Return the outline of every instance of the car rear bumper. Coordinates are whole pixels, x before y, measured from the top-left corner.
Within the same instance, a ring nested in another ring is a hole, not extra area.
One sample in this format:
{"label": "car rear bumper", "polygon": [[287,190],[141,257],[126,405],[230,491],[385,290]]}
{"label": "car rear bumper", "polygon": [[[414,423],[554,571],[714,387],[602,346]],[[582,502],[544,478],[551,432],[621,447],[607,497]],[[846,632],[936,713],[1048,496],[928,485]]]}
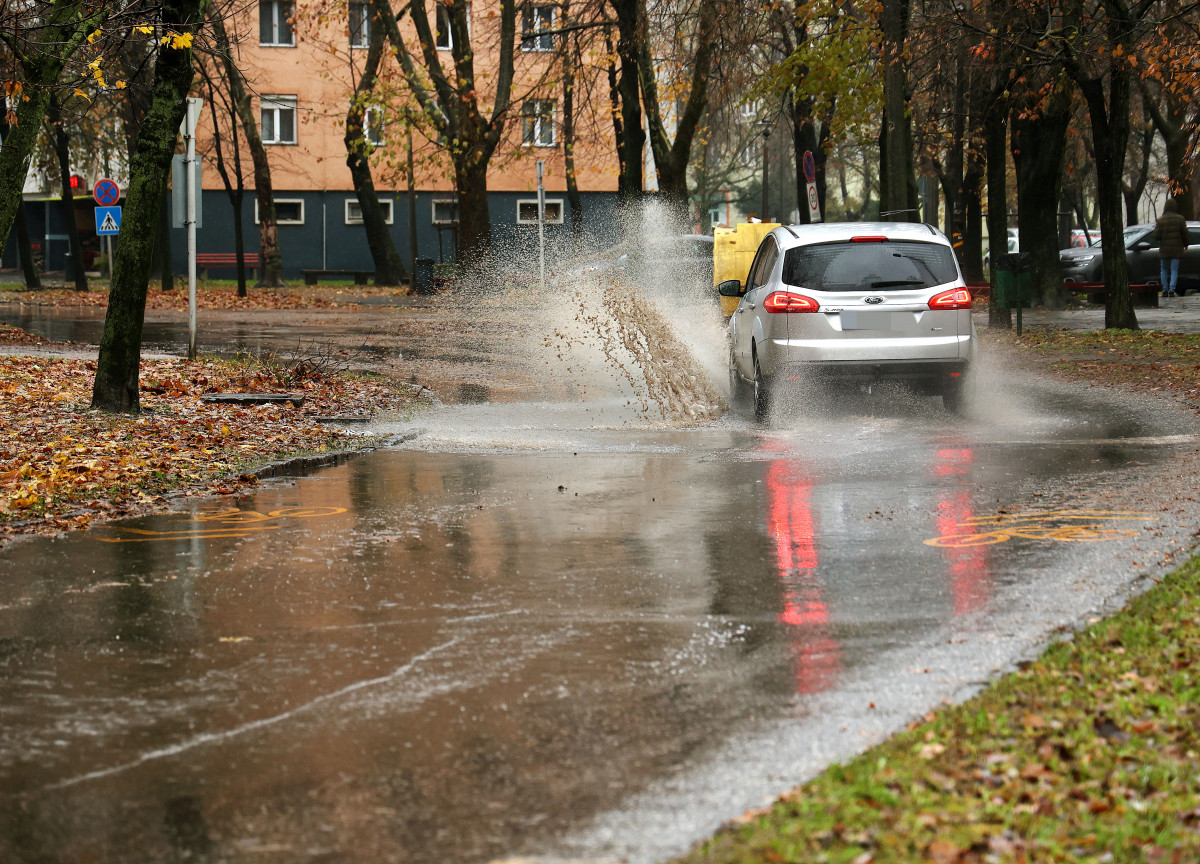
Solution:
{"label": "car rear bumper", "polygon": [[779,379],[785,381],[807,381],[821,383],[871,384],[889,382],[901,383],[914,389],[936,393],[940,393],[961,385],[970,369],[970,361],[962,358],[928,360],[868,360],[821,362],[795,362],[784,364],[779,371]]}

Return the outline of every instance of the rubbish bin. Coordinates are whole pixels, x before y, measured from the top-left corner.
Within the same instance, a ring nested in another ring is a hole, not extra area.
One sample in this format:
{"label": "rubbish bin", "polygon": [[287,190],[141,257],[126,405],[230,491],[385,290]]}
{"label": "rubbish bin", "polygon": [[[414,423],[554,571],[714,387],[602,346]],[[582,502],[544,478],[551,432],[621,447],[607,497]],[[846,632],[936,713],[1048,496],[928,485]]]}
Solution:
{"label": "rubbish bin", "polygon": [[1029,253],[1007,253],[996,257],[996,277],[997,305],[1002,308],[1014,309],[1027,308],[1032,305],[1032,289],[1033,285],[1032,258]]}
{"label": "rubbish bin", "polygon": [[434,260],[430,258],[415,258],[414,265],[413,284],[415,293],[419,295],[432,295],[434,291],[433,272]]}

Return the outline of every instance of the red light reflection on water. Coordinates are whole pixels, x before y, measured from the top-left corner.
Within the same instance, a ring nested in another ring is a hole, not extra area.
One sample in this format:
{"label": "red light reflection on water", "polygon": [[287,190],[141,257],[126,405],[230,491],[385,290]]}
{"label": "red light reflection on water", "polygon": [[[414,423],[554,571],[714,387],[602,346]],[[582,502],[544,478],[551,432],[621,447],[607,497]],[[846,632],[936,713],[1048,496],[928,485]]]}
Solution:
{"label": "red light reflection on water", "polygon": [[[975,517],[968,486],[967,477],[974,459],[972,448],[959,447],[938,449],[932,474],[945,480],[939,490],[936,523],[937,536],[945,536],[961,533],[960,523],[965,523]],[[954,599],[954,615],[961,615],[980,610],[986,606],[991,594],[991,578],[986,546],[948,548],[941,550],[949,566],[949,579]]]}
{"label": "red light reflection on water", "polygon": [[840,665],[840,646],[832,636],[829,612],[823,598],[823,585],[817,574],[819,564],[811,502],[812,483],[804,475],[799,464],[790,460],[779,460],[772,463],[767,475],[768,507],[768,532],[775,544],[777,568],[782,590],[783,609],[777,617],[780,622],[790,628],[792,645],[796,660],[796,685],[798,693],[817,693],[828,689],[834,684]]}

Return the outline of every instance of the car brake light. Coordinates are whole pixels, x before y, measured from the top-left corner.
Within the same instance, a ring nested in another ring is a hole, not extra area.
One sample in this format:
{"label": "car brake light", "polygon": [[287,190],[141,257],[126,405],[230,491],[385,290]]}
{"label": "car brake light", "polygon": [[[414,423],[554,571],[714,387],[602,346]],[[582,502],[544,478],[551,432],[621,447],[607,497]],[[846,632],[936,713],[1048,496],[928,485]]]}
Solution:
{"label": "car brake light", "polygon": [[774,291],[763,300],[763,308],[769,313],[798,313],[817,312],[820,308],[819,303],[811,298],[797,293],[782,291]]}
{"label": "car brake light", "polygon": [[850,242],[855,243],[882,242],[887,242],[888,238],[885,236],[863,235],[865,236],[855,236],[850,238]]}
{"label": "car brake light", "polygon": [[970,309],[972,304],[972,296],[966,288],[956,288],[937,294],[928,301],[928,307],[932,310],[957,310]]}

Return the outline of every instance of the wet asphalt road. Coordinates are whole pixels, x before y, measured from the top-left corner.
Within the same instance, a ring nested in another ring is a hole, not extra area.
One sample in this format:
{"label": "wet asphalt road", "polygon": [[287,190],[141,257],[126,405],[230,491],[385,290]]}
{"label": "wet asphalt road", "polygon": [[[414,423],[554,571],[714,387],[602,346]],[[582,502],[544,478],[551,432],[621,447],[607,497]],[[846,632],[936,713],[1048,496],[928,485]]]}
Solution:
{"label": "wet asphalt road", "polygon": [[729,819],[882,737],[945,699],[957,699],[1167,567],[1163,555],[1189,540],[1191,517],[1136,492],[1197,443],[1193,418],[1169,408],[1039,381],[1013,383],[998,372],[972,418],[953,419],[933,400],[873,399],[759,428],[737,414],[690,429],[655,427],[625,416],[619,403],[449,405],[382,430],[407,439],[301,480],[269,483],[251,498],[207,502],[188,512],[102,526],[57,540],[30,540],[0,551],[0,861],[128,861],[230,861],[479,862],[521,856],[655,862],[682,851]]}

